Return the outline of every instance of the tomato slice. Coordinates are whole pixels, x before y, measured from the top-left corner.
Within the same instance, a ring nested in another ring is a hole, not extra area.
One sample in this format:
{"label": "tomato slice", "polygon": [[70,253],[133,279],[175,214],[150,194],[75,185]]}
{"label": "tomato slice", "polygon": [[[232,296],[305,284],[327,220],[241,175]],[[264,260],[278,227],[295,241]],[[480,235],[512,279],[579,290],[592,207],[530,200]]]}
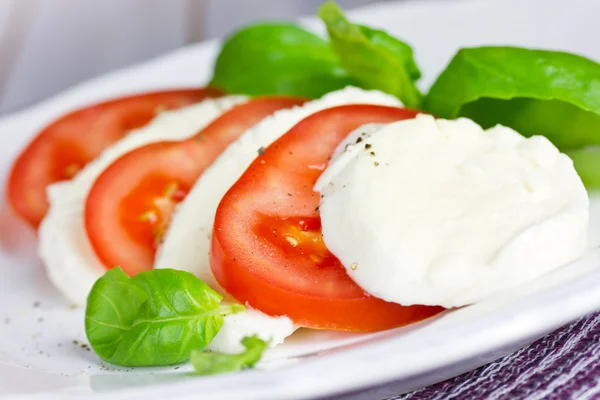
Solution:
{"label": "tomato slice", "polygon": [[442,311],[441,307],[413,306],[407,307],[387,302],[369,295],[351,280],[337,258],[329,252],[322,241],[319,210],[319,194],[312,189],[338,143],[351,131],[366,123],[386,123],[415,117],[418,112],[406,109],[371,105],[347,105],[324,110],[309,116],[272,144],[252,164],[222,199],[216,213],[210,253],[211,268],[219,284],[238,300],[271,315],[287,315],[297,324],[310,328],[358,331],[374,331],[405,325],[434,315]]}
{"label": "tomato slice", "polygon": [[202,100],[209,97],[220,97],[222,92],[213,88],[186,89],[156,92],[136,95],[116,99],[89,106],[70,113],[53,122],[42,130],[16,159],[9,177],[7,189],[8,200],[13,210],[32,227],[37,228],[48,208],[46,193],[46,186],[59,181],[70,179],[89,162],[99,155],[103,150],[123,137],[129,130],[146,125],[159,111],[179,108]]}
{"label": "tomato slice", "polygon": [[156,247],[167,227],[176,204],[181,201],[201,174],[227,146],[249,128],[277,110],[303,104],[304,99],[288,97],[264,97],[255,99],[235,107],[223,114],[192,138],[187,140],[155,143],[138,148],[118,159],[98,177],[88,195],[85,208],[85,225],[88,237],[97,256],[108,269],[118,265],[127,273],[131,275],[153,268]]}

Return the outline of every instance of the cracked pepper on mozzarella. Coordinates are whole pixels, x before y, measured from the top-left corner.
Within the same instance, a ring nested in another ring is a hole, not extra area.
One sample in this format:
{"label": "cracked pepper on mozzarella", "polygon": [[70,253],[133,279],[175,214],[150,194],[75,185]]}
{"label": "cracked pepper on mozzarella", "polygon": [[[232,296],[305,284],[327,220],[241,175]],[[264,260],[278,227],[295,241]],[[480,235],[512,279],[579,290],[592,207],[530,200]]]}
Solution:
{"label": "cracked pepper on mozzarella", "polygon": [[207,99],[197,104],[172,111],[163,112],[144,127],[134,130],[121,140],[105,150],[100,156],[90,163],[71,180],[53,184],[47,189],[50,208],[39,229],[39,253],[46,266],[49,278],[64,296],[75,304],[83,305],[95,281],[106,272],[106,268],[96,256],[86,234],[83,217],[86,197],[96,178],[114,161],[131,150],[153,142],[168,140],[180,140],[192,136],[230,108],[245,101],[244,96],[228,96],[214,99]]}
{"label": "cracked pepper on mozzarella", "polygon": [[[500,291],[529,281],[580,257],[586,248],[589,202],[586,191],[569,158],[563,154],[545,137],[535,136],[527,139],[511,129],[500,126],[486,130],[469,120],[435,120],[432,116],[420,115],[415,119],[383,125],[369,125],[355,131],[340,144],[328,166],[314,187],[322,194],[320,209],[323,237],[326,246],[344,265],[350,277],[368,293],[388,301],[408,305],[418,304],[454,307],[471,304]],[[358,135],[364,138],[357,143]]]}
{"label": "cracked pepper on mozzarella", "polygon": [[280,110],[264,120],[246,132],[223,153],[201,176],[183,202],[179,204],[163,242],[157,252],[155,268],[172,268],[181,269],[192,273],[215,289],[219,287],[210,269],[209,260],[210,236],[217,207],[222,197],[243,173],[258,155],[258,150],[269,145],[306,117],[320,110],[347,104],[370,104],[390,106],[402,106],[397,98],[378,91],[367,91],[353,87],[348,88],[327,94],[322,98],[292,109]]}

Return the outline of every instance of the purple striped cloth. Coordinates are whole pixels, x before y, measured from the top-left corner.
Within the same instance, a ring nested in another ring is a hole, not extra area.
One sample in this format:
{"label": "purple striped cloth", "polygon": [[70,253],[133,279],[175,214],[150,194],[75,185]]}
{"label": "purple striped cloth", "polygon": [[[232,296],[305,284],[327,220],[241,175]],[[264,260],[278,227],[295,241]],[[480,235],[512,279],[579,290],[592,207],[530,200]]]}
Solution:
{"label": "purple striped cloth", "polygon": [[538,400],[543,399],[565,399],[572,400],[600,399],[600,313],[595,313],[568,325],[521,349],[514,353],[482,367],[443,382],[406,394],[391,398],[387,400],[418,400],[487,399],[491,400],[518,399]]}

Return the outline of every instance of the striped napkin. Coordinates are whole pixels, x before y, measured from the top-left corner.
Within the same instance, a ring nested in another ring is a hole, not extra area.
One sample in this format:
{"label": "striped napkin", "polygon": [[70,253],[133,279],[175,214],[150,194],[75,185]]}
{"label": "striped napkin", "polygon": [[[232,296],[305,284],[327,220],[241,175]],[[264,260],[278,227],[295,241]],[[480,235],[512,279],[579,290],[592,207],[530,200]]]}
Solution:
{"label": "striped napkin", "polygon": [[517,351],[494,362],[459,376],[413,392],[391,398],[387,400],[434,400],[465,399],[512,400],[525,399],[530,400],[551,399],[572,400],[600,399],[600,313],[594,313],[560,329]]}

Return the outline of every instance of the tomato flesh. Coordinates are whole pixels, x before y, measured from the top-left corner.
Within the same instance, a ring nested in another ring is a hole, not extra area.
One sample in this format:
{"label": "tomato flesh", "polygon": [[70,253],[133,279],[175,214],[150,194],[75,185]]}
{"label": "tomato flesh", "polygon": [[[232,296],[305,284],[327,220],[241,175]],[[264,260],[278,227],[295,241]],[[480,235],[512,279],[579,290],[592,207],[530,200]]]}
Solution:
{"label": "tomato flesh", "polygon": [[294,217],[292,218],[265,218],[260,225],[256,226],[256,234],[268,239],[272,244],[281,249],[290,263],[299,266],[297,267],[308,266],[312,270],[313,267],[320,268],[329,268],[331,272],[343,278],[345,272],[339,261],[326,247],[322,238],[320,218],[311,217],[305,218]]}
{"label": "tomato flesh", "polygon": [[38,226],[47,211],[48,203],[46,196],[46,187],[56,182],[73,178],[85,165],[96,157],[106,148],[120,139],[130,130],[144,126],[160,111],[175,109],[201,101],[206,98],[222,96],[222,92],[214,88],[173,90],[149,93],[120,98],[93,105],[70,113],[53,122],[42,130],[18,157],[13,166],[8,180],[7,193],[9,202],[13,210],[25,221],[34,228]]}
{"label": "tomato flesh", "polygon": [[304,99],[288,97],[263,97],[254,99],[233,108],[219,117],[192,138],[182,141],[161,142],[146,145],[124,155],[108,167],[97,179],[89,192],[85,207],[85,226],[88,237],[97,256],[108,269],[117,265],[132,276],[153,267],[156,249],[162,238],[177,204],[182,201],[200,175],[228,145],[249,128],[277,110],[303,104]]}
{"label": "tomato flesh", "polygon": [[400,326],[427,318],[443,311],[442,307],[404,306],[387,302],[369,295],[350,279],[340,262],[326,248],[321,237],[319,207],[319,195],[312,188],[338,143],[353,130],[367,123],[386,123],[415,117],[418,112],[400,108],[369,105],[349,105],[328,109],[309,116],[272,144],[257,158],[223,198],[216,212],[210,254],[211,268],[219,284],[238,300],[271,315],[287,315],[298,325],[312,328],[357,331],[374,331]]}
{"label": "tomato flesh", "polygon": [[128,194],[123,198],[119,212],[119,217],[129,229],[132,239],[140,243],[145,244],[147,248],[155,248],[159,243],[166,229],[171,216],[177,204],[184,199],[190,189],[187,184],[171,177],[151,174],[142,178],[141,182]]}

